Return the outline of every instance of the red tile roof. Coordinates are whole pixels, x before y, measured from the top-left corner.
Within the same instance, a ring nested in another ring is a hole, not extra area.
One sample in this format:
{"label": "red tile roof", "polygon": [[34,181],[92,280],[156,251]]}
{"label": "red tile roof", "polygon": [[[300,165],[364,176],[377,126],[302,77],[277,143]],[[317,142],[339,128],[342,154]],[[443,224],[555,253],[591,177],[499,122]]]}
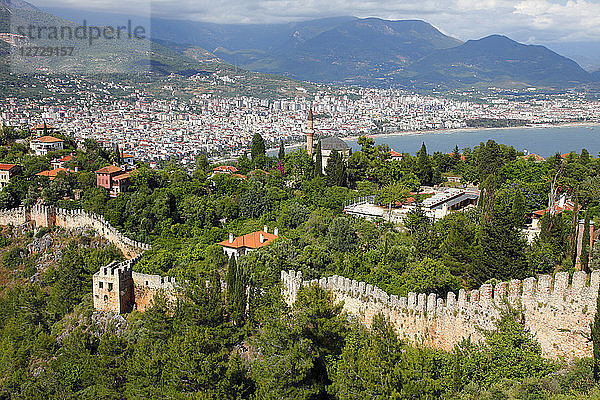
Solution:
{"label": "red tile roof", "polygon": [[533,157],[535,161],[542,162],[540,161],[545,161],[547,160],[543,157],[537,154],[533,153],[530,154],[522,156],[525,160],[527,160],[531,157]]}
{"label": "red tile roof", "polygon": [[[37,130],[40,129],[44,129],[44,125],[42,122],[42,124],[38,124],[33,128]],[[46,124],[46,128],[49,129],[54,129],[54,127],[52,125],[48,124]]]}
{"label": "red tile roof", "polygon": [[9,171],[17,165],[13,164],[4,164],[0,163],[0,170],[5,171]]}
{"label": "red tile roof", "polygon": [[57,177],[58,173],[63,172],[68,175],[69,171],[70,170],[63,168],[55,168],[57,169],[49,170],[45,170],[35,175],[39,176],[43,176],[47,177],[51,180],[55,179]]}
{"label": "red tile roof", "polygon": [[[266,232],[262,231],[258,231],[235,238],[231,244],[228,239],[218,243],[224,247],[235,248],[250,248],[254,249],[262,247],[268,245],[275,239],[279,236]],[[260,238],[261,232],[265,240],[261,244]]]}
{"label": "red tile roof", "polygon": [[50,143],[63,142],[63,140],[58,138],[46,135],[39,138],[37,140],[43,143]]}
{"label": "red tile roof", "polygon": [[109,165],[100,169],[95,172],[97,174],[110,174],[118,172],[123,172],[123,170],[119,167],[113,165]]}
{"label": "red tile roof", "polygon": [[214,172],[225,172],[234,173],[238,172],[238,169],[236,167],[232,166],[222,165],[223,166],[219,166],[213,169]]}
{"label": "red tile roof", "polygon": [[[559,206],[559,201],[554,202],[554,212],[557,213],[561,213],[564,211],[573,211],[575,210],[575,206],[573,202],[571,200],[567,200],[564,204],[564,207]],[[534,211],[533,214],[540,217],[544,215],[545,213],[549,211],[549,208],[546,208],[546,209]]]}
{"label": "red tile roof", "polygon": [[[463,161],[467,160],[466,159],[464,155],[462,153],[460,156],[460,160]],[[448,153],[449,156],[454,157],[454,152],[450,152],[452,153]]]}
{"label": "red tile roof", "polygon": [[402,157],[402,154],[393,150],[390,151],[390,156],[393,157]]}
{"label": "red tile roof", "polygon": [[112,179],[116,181],[126,179],[130,177],[130,175],[127,171],[126,173],[113,177]]}

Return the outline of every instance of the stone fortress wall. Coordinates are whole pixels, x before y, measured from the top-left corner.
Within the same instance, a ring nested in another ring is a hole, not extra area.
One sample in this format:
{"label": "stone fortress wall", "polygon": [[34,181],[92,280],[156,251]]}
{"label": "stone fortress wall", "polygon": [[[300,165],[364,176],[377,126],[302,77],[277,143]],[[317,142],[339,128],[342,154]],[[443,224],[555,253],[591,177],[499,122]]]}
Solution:
{"label": "stone fortress wall", "polygon": [[32,222],[35,227],[43,227],[58,226],[65,229],[80,228],[90,228],[95,230],[99,234],[122,251],[126,258],[131,258],[143,251],[148,250],[152,247],[147,244],[135,241],[125,236],[112,226],[101,216],[86,212],[82,210],[69,210],[41,205],[37,205],[27,209],[23,207],[7,210],[0,210],[0,225],[13,225],[17,226]]}
{"label": "stone fortress wall", "polygon": [[119,263],[115,261],[102,268],[93,275],[93,303],[96,310],[122,313],[126,313],[136,309],[143,312],[153,304],[154,296],[159,292],[164,294],[168,301],[174,301],[177,285],[174,278],[164,277],[134,272],[132,267],[140,260],[142,253],[130,259]]}
{"label": "stone fortress wall", "polygon": [[120,263],[115,261],[101,268],[93,277],[93,297],[94,307],[98,310],[124,313],[135,309],[143,311],[152,305],[154,296],[158,293],[163,293],[169,301],[175,300],[176,283],[174,278],[164,277],[133,272],[133,267],[139,260],[143,252],[151,249],[151,245],[135,241],[125,236],[107,222],[103,217],[80,210],[69,210],[41,205],[36,205],[29,209],[24,207],[6,210],[0,210],[0,225],[9,225],[18,226],[30,223],[35,227],[46,227],[57,226],[65,229],[82,228],[90,228],[120,249],[128,260]]}
{"label": "stone fortress wall", "polygon": [[381,313],[389,319],[400,337],[413,343],[449,350],[468,336],[477,343],[483,339],[481,331],[493,329],[503,309],[511,306],[522,310],[525,326],[536,338],[541,345],[543,357],[571,359],[592,355],[592,344],[588,341],[590,326],[596,312],[596,301],[600,280],[600,269],[589,275],[580,271],[574,273],[571,280],[567,272],[557,273],[554,278],[548,275],[499,283],[494,287],[489,284],[482,285],[480,289],[468,292],[463,289],[457,295],[449,292],[445,299],[432,294],[409,293],[407,297],[390,296],[376,286],[337,276],[308,281],[302,280],[302,273],[291,271],[281,271],[282,293],[289,306],[293,304],[300,288],[304,286],[317,285],[332,292],[336,302],[343,302],[343,309],[369,327],[375,315]]}

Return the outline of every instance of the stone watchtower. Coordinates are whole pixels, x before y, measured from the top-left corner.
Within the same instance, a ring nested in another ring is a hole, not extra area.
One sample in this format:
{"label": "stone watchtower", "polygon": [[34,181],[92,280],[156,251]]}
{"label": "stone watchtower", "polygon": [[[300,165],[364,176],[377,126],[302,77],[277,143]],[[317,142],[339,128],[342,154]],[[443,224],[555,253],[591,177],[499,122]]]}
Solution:
{"label": "stone watchtower", "polygon": [[93,275],[93,302],[95,310],[125,313],[131,311],[134,302],[133,298],[132,259],[121,263],[115,261],[102,268]]}

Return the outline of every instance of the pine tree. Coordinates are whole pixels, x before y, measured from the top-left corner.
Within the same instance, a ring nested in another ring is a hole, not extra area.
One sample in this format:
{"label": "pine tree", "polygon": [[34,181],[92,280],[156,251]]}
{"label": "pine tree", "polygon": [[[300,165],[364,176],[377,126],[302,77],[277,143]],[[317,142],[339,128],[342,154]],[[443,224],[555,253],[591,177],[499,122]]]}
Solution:
{"label": "pine tree", "polygon": [[458,145],[455,145],[455,146],[452,153],[452,159],[453,159],[455,163],[457,163],[461,160],[461,156],[460,151]]}
{"label": "pine tree", "polygon": [[590,246],[590,213],[588,209],[585,216],[584,229],[582,237],[582,248],[580,256],[580,260],[582,268],[582,270],[588,272],[589,270]]}
{"label": "pine tree", "polygon": [[261,135],[257,131],[254,135],[252,139],[251,150],[251,155],[254,168],[260,169],[265,168],[266,162],[266,149],[265,145],[264,140]]}
{"label": "pine tree", "polygon": [[594,321],[590,324],[591,332],[591,339],[593,346],[593,374],[595,382],[600,382],[600,287],[597,294],[596,311],[594,318]]}
{"label": "pine tree", "polygon": [[246,174],[251,170],[252,164],[251,160],[248,159],[246,150],[244,151],[242,155],[238,158],[237,163],[237,167],[241,174]]}
{"label": "pine tree", "polygon": [[525,207],[524,203],[525,201],[522,191],[518,190],[513,198],[512,211],[511,210],[513,220],[515,227],[521,227],[525,222]]}
{"label": "pine tree", "polygon": [[521,279],[527,276],[528,273],[525,254],[526,242],[519,229],[515,228],[509,210],[500,209],[492,213],[490,220],[483,219],[480,225],[480,230],[478,254],[478,259],[479,265],[474,275],[478,283],[482,283],[489,279],[494,278],[501,280],[516,279]]}
{"label": "pine tree", "polygon": [[323,176],[322,156],[322,152],[321,139],[319,139],[317,146],[315,160],[315,168],[314,175],[315,177],[319,177]]}
{"label": "pine tree", "polygon": [[280,141],[280,146],[278,156],[278,160],[283,161],[285,158],[285,150],[283,140]]}

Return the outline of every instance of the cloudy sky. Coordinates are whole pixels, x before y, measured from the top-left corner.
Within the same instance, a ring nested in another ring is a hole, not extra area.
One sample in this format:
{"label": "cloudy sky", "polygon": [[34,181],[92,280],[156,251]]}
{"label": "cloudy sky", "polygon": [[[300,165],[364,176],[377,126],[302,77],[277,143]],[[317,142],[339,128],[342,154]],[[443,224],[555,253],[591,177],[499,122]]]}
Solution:
{"label": "cloudy sky", "polygon": [[[445,33],[463,40],[480,38],[490,34],[503,34],[521,42],[551,45],[558,51],[600,60],[600,0],[520,0],[516,1],[502,0],[151,0],[85,0],[30,0],[34,4],[41,7],[73,8],[136,15],[147,14],[173,19],[180,19],[226,23],[266,23],[295,21],[334,16],[349,15],[360,17],[378,17],[388,19],[422,19],[432,24]],[[585,46],[572,46],[576,42],[585,43]]]}
{"label": "cloudy sky", "polygon": [[461,39],[479,38],[492,33],[503,33],[523,41],[539,42],[558,41],[600,41],[600,0],[522,0],[518,1],[498,0],[155,0],[151,1],[135,0],[126,1],[114,0],[31,0],[36,6],[47,7],[85,8],[98,11],[134,14],[150,12],[154,15],[176,19],[187,19],[225,23],[248,23],[285,22],[331,16],[350,15],[361,17],[379,17],[389,19],[399,19],[416,18],[426,20],[445,32]]}

